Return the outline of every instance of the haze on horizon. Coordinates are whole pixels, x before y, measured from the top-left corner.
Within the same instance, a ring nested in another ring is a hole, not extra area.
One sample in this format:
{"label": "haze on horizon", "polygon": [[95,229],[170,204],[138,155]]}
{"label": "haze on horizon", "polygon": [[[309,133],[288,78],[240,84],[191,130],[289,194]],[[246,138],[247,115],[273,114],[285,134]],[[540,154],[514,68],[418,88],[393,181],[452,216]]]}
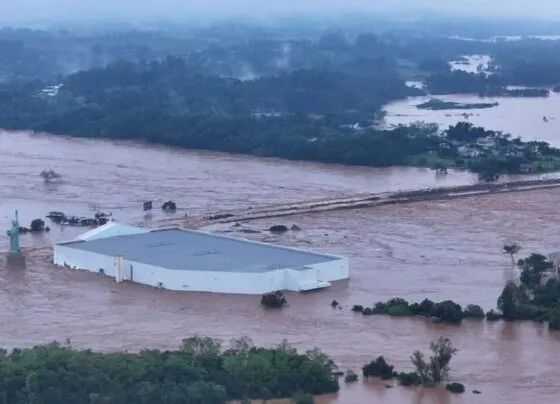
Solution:
{"label": "haze on horizon", "polygon": [[197,19],[222,19],[230,17],[249,17],[269,19],[282,16],[335,15],[370,12],[378,12],[410,15],[434,12],[440,14],[481,16],[497,18],[514,18],[518,17],[548,20],[560,20],[560,3],[556,0],[534,0],[530,2],[523,0],[388,0],[284,0],[280,2],[268,2],[260,0],[30,0],[0,1],[0,24],[17,25],[32,22],[65,23],[78,21],[97,22],[147,22],[159,20],[176,22]]}

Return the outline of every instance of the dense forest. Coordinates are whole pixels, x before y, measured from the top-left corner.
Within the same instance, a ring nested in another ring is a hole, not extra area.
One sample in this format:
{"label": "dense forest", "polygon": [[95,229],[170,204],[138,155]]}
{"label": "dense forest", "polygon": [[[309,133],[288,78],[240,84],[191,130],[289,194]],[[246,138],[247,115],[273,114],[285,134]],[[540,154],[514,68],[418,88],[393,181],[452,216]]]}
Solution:
{"label": "dense forest", "polygon": [[[481,171],[486,162],[469,163],[441,150],[441,135],[423,124],[380,131],[376,126],[388,101],[427,93],[406,85],[406,79],[422,79],[430,93],[456,93],[503,94],[507,85],[557,85],[560,81],[560,42],[531,39],[512,41],[476,41],[421,34],[413,30],[351,33],[333,29],[307,36],[297,36],[294,29],[283,32],[279,29],[236,26],[221,26],[182,32],[73,33],[63,30],[51,32],[9,29],[0,30],[0,76],[0,127],[7,129],[26,129],[79,136],[144,140],[181,147],[296,159],[360,165],[381,166],[409,164],[430,166],[453,157],[452,166]],[[466,54],[486,54],[493,57],[492,74],[451,71],[448,62]],[[525,154],[517,157],[515,167],[541,158]],[[493,164],[498,172],[518,172],[509,164]],[[511,96],[534,95],[527,93],[507,93]],[[543,171],[552,164],[541,164]]]}
{"label": "dense forest", "polygon": [[305,393],[316,394],[337,392],[339,388],[338,377],[333,374],[336,369],[334,363],[317,349],[301,354],[285,343],[277,347],[269,349],[254,347],[250,339],[246,338],[232,341],[231,346],[224,350],[219,341],[210,338],[192,337],[184,340],[179,350],[171,351],[148,350],[137,353],[95,353],[91,351],[77,350],[56,343],[24,350],[16,349],[10,352],[2,350],[0,358],[0,402],[8,404],[41,403],[110,404],[222,404],[229,400],[242,400],[252,398],[283,398]]}

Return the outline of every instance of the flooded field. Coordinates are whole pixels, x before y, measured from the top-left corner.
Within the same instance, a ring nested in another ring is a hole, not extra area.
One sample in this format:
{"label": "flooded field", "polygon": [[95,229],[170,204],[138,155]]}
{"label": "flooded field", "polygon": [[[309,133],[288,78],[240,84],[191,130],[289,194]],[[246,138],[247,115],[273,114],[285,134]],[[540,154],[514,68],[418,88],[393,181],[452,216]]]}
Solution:
{"label": "flooded field", "polygon": [[[384,108],[386,116],[379,126],[389,128],[398,125],[407,125],[417,122],[436,123],[443,129],[462,121],[471,122],[475,125],[521,137],[525,141],[537,140],[547,142],[553,146],[560,147],[559,121],[560,99],[560,94],[551,92],[549,97],[488,97],[482,98],[474,94],[432,95],[424,97],[414,97],[389,103]],[[496,107],[490,108],[461,110],[423,110],[415,107],[434,98],[447,102],[468,103],[499,103]],[[491,62],[491,58],[487,55],[465,55],[463,61],[451,61],[450,70],[462,70],[470,73],[485,72]],[[423,88],[424,84],[420,82],[406,82],[411,87]],[[542,39],[558,39],[554,38],[542,37]]]}
{"label": "flooded field", "polygon": [[[29,258],[27,271],[0,270],[0,290],[2,344],[7,347],[22,346],[69,338],[75,346],[106,350],[176,347],[184,336],[198,334],[225,339],[249,334],[257,344],[275,344],[286,338],[300,349],[318,346],[333,357],[343,370],[357,369],[377,355],[383,354],[400,369],[410,369],[409,355],[416,349],[427,350],[429,342],[442,334],[451,337],[460,351],[452,366],[452,378],[465,383],[469,392],[458,398],[438,389],[385,388],[383,383],[359,383],[343,389],[337,396],[321,397],[320,404],[497,403],[553,402],[559,394],[560,357],[551,353],[560,350],[560,334],[550,334],[543,326],[527,323],[516,324],[467,322],[459,327],[433,324],[421,319],[399,319],[354,315],[350,310],[351,304],[371,304],[375,301],[399,295],[410,300],[451,298],[461,303],[475,303],[492,309],[504,282],[514,276],[509,258],[500,252],[503,243],[515,241],[523,246],[522,252],[559,250],[557,202],[560,198],[560,189],[449,201],[332,212],[244,224],[263,233],[244,236],[349,256],[352,278],[320,293],[288,294],[290,307],[278,312],[266,312],[258,306],[259,297],[167,292],[136,285],[115,283],[92,274],[56,269],[49,262],[51,241],[69,238],[84,229],[54,228],[50,235],[21,237]],[[24,223],[53,209],[75,214],[90,214],[88,204],[100,203],[122,221],[138,223],[145,221],[141,206],[143,199],[157,200],[152,219],[154,223],[165,217],[158,209],[159,203],[172,198],[183,208],[177,215],[195,215],[253,205],[331,197],[357,193],[435,186],[435,175],[428,170],[401,168],[385,170],[341,167],[205,153],[197,153],[121,143],[0,133],[0,218],[2,250],[8,246],[5,235],[13,209],[19,208]],[[274,223],[298,224],[303,230],[273,237],[264,230]],[[61,184],[44,185],[38,175],[43,168],[53,168],[64,176]],[[472,182],[473,178],[466,173],[454,173],[444,180],[447,185]],[[344,306],[334,311],[329,304],[334,298]],[[482,396],[470,394],[473,388],[482,391]],[[227,232],[228,227],[213,229]]]}
{"label": "flooded field", "polygon": [[[397,101],[386,105],[385,110],[387,114],[384,121],[385,126],[408,124],[421,121],[438,124],[442,129],[462,121],[467,121],[487,129],[497,130],[520,137],[525,141],[536,140],[545,141],[556,147],[560,147],[560,135],[559,131],[560,119],[560,94],[554,92],[547,98],[518,98],[504,97],[480,98],[475,95],[453,95],[422,97],[411,97],[406,100]],[[432,98],[461,103],[499,102],[498,106],[485,109],[457,110],[419,110],[415,106],[427,101]],[[465,118],[464,113],[473,114]],[[548,122],[543,121],[543,117],[547,117]],[[512,116],[519,117],[512,120]]]}

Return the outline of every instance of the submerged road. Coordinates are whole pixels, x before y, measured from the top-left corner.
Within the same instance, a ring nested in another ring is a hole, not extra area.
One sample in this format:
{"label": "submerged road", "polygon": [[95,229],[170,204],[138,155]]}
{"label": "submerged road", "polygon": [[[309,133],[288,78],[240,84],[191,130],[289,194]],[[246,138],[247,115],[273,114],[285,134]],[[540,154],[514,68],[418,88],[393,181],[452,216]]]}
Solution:
{"label": "submerged road", "polygon": [[[218,224],[253,221],[254,220],[331,211],[346,209],[355,209],[397,204],[401,204],[417,202],[445,200],[503,193],[522,192],[560,187],[560,179],[544,179],[540,180],[515,181],[492,184],[485,183],[452,187],[430,188],[416,191],[361,194],[339,198],[330,198],[308,201],[257,207],[249,207],[243,211],[230,211],[218,212],[207,216],[187,219],[184,224],[189,227],[199,227],[211,224]],[[163,220],[160,224],[172,224],[176,219]]]}

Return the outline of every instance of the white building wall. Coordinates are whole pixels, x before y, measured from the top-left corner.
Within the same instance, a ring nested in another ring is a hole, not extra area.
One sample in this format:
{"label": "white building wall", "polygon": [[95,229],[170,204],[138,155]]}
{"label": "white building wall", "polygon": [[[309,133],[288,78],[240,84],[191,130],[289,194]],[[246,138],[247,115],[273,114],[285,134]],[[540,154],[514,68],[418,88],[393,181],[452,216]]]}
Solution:
{"label": "white building wall", "polygon": [[[349,277],[348,259],[342,258],[312,265],[303,269],[279,269],[265,273],[243,272],[220,272],[198,271],[172,270],[130,261],[123,257],[121,264],[121,279],[172,290],[214,292],[219,293],[252,294],[262,294],[280,290],[299,291],[302,286],[345,279]],[[54,262],[57,265],[98,273],[102,268],[105,275],[113,277],[117,276],[117,260],[113,257],[75,249],[62,245],[54,245]]]}
{"label": "white building wall", "polygon": [[133,281],[144,284],[171,290],[193,291],[223,293],[246,294],[261,294],[285,289],[285,270],[280,270],[264,273],[238,272],[220,272],[198,271],[174,270],[128,261],[125,258],[124,263],[125,269],[132,265],[133,271]]}
{"label": "white building wall", "polygon": [[348,279],[349,277],[349,259],[340,257],[339,259],[316,264],[313,265],[313,268],[317,271],[317,275],[318,281],[328,281],[326,282]]}
{"label": "white building wall", "polygon": [[66,266],[75,269],[87,270],[93,272],[99,273],[101,268],[106,275],[114,277],[116,275],[114,257],[99,254],[85,251],[78,250],[62,245],[55,245],[53,251],[53,260],[55,265],[64,267]]}
{"label": "white building wall", "polygon": [[300,270],[290,269],[284,269],[285,277],[285,281],[283,289],[277,289],[280,290],[299,291],[300,286],[302,283]]}

